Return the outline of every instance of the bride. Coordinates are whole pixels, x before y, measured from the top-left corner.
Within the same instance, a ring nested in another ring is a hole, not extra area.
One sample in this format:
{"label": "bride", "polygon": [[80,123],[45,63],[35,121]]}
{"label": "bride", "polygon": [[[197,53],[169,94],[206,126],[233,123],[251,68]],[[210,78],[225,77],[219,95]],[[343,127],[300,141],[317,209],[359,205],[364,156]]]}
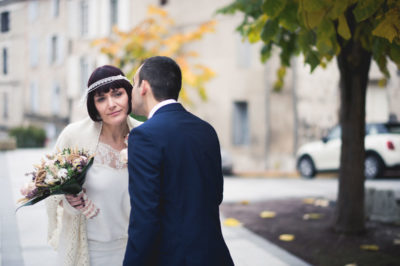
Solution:
{"label": "bride", "polygon": [[127,230],[129,221],[130,205],[128,189],[128,172],[126,162],[120,161],[120,151],[126,148],[125,138],[131,129],[141,123],[129,117],[131,110],[131,94],[132,86],[121,70],[113,66],[105,65],[94,70],[88,81],[88,88],[86,92],[86,103],[89,117],[85,119],[67,126],[61,133],[56,142],[56,149],[61,149],[69,147],[83,149],[95,155],[93,164],[87,173],[83,191],[77,195],[60,195],[49,197],[46,202],[48,217],[48,239],[50,244],[58,250],[59,265],[90,265],[94,266],[107,265],[122,265],[127,239]]}

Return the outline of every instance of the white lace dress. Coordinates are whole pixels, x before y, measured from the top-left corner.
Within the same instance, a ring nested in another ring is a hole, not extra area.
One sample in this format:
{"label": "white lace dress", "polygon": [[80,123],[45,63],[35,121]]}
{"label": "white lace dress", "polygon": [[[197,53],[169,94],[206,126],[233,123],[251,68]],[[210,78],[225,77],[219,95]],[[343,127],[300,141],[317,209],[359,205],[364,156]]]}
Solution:
{"label": "white lace dress", "polygon": [[[128,236],[127,234],[130,210],[130,205],[128,187],[128,176],[127,165],[120,161],[120,152],[114,149],[109,145],[99,142],[93,164],[87,173],[84,186],[88,197],[100,210],[99,214],[95,217],[87,220],[87,231],[88,247],[91,266],[97,266],[122,265]],[[64,208],[71,213],[77,211],[71,207],[65,199],[63,204],[68,205]]]}

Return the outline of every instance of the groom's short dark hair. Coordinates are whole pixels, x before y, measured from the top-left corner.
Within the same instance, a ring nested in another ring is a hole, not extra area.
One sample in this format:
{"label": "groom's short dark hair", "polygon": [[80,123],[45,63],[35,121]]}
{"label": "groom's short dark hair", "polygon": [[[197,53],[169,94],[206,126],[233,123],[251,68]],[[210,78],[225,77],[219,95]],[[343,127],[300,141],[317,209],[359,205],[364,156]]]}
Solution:
{"label": "groom's short dark hair", "polygon": [[176,62],[172,59],[168,57],[162,56],[155,56],[149,58],[144,61],[140,70],[139,75],[139,87],[143,80],[148,81],[152,89],[153,94],[156,100],[160,101],[168,99],[173,99],[177,100],[181,89],[182,77],[180,68]]}

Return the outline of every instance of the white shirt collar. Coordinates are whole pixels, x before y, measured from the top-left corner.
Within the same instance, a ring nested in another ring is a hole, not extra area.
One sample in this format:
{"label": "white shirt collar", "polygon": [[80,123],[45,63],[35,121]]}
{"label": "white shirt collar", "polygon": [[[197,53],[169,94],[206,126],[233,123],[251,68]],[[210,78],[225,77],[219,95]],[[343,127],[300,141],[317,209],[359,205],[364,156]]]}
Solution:
{"label": "white shirt collar", "polygon": [[153,107],[150,112],[148,118],[149,120],[152,117],[157,110],[166,105],[174,103],[177,103],[177,101],[173,99],[167,99],[169,100],[165,100],[160,102]]}

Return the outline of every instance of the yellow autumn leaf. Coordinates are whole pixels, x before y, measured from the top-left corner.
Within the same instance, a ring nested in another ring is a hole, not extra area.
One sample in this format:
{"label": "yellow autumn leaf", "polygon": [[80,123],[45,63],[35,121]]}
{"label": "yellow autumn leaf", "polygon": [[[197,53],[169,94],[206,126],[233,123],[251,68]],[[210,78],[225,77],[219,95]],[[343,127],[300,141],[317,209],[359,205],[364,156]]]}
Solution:
{"label": "yellow autumn leaf", "polygon": [[260,213],[260,217],[263,218],[272,218],[276,217],[276,213],[272,211],[264,211]]}
{"label": "yellow autumn leaf", "polygon": [[377,251],[379,250],[379,246],[375,245],[362,245],[359,247],[363,250],[372,251]]}
{"label": "yellow autumn leaf", "polygon": [[306,213],[308,214],[304,214],[303,217],[304,220],[312,220],[321,219],[323,215],[324,214],[314,213]]}
{"label": "yellow autumn leaf", "polygon": [[279,238],[281,241],[290,242],[294,240],[295,238],[295,236],[291,234],[283,234],[279,236]]}
{"label": "yellow autumn leaf", "polygon": [[391,9],[386,15],[383,21],[380,22],[378,26],[374,29],[372,33],[373,35],[387,39],[391,44],[393,40],[395,38],[400,38],[400,32],[399,28],[400,22],[400,13],[395,9]]}
{"label": "yellow autumn leaf", "polygon": [[329,206],[329,200],[323,199],[317,199],[316,201],[315,199],[314,205],[317,206],[325,207]]}
{"label": "yellow autumn leaf", "polygon": [[163,17],[167,16],[168,13],[164,10],[163,9],[158,7],[154,5],[150,5],[148,8],[147,13],[149,15],[159,15]]}
{"label": "yellow autumn leaf", "polygon": [[314,204],[315,200],[315,198],[305,198],[304,200],[303,198],[303,203],[308,204]]}
{"label": "yellow autumn leaf", "polygon": [[242,205],[249,205],[249,201],[247,200],[243,200],[239,203]]}
{"label": "yellow autumn leaf", "polygon": [[241,224],[237,219],[233,218],[228,218],[226,219],[225,220],[223,224],[226,226],[231,227],[236,227],[241,225]]}

